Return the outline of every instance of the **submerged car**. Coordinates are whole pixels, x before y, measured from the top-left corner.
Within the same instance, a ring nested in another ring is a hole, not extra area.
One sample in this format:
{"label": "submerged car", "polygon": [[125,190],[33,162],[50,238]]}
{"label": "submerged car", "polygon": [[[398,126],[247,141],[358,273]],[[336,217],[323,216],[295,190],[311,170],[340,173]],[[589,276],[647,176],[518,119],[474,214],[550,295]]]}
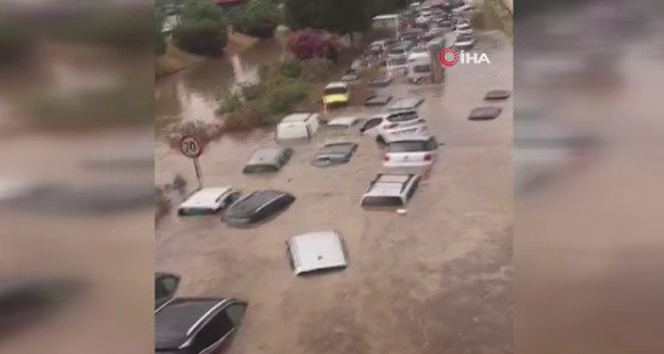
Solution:
{"label": "submerged car", "polygon": [[369,97],[368,97],[365,102],[365,106],[384,106],[390,102],[392,98],[392,96],[386,95],[373,95]]}
{"label": "submerged car", "polygon": [[379,144],[386,144],[405,135],[416,135],[428,133],[428,127],[425,120],[420,117],[416,110],[404,110],[387,113],[373,117],[367,120],[360,130],[361,134],[373,137]]}
{"label": "submerged car", "polygon": [[464,50],[468,50],[472,48],[476,43],[476,39],[474,35],[475,34],[469,33],[465,34],[462,34],[458,35],[455,42],[454,43],[454,47],[457,49]]}
{"label": "submerged car", "polygon": [[439,144],[435,137],[427,136],[414,136],[403,138],[392,142],[388,145],[386,154],[384,155],[383,166],[388,168],[403,167],[424,167],[432,165],[437,159]]}
{"label": "submerged car", "polygon": [[248,161],[243,170],[243,174],[257,174],[278,172],[289,161],[294,151],[290,148],[278,147],[271,147],[269,148],[260,148],[255,150]]}
{"label": "submerged car", "polygon": [[352,84],[355,83],[360,80],[361,76],[360,72],[356,70],[350,70],[346,71],[343,75],[340,81],[348,84]]}
{"label": "submerged car", "polygon": [[323,105],[329,108],[348,105],[350,98],[350,87],[348,83],[344,82],[332,82],[327,85],[324,90],[322,101]]}
{"label": "submerged car", "polygon": [[228,225],[238,227],[246,226],[257,223],[277,214],[284,210],[294,202],[296,197],[286,192],[277,190],[263,190],[261,191],[256,191],[242,198],[226,210],[221,220]]}
{"label": "submerged car", "polygon": [[355,117],[338,117],[329,121],[326,126],[326,129],[334,131],[345,132],[358,126],[359,123],[362,122],[362,119]]}
{"label": "submerged car", "polygon": [[357,144],[349,142],[336,142],[325,144],[312,161],[312,165],[319,167],[326,167],[334,165],[343,164],[349,162],[353,154],[356,150],[358,146]]}
{"label": "submerged car", "polygon": [[374,180],[370,182],[370,186],[362,197],[361,204],[362,208],[385,207],[395,207],[400,208],[405,207],[412,198],[419,185],[420,177],[414,174],[379,174]]}
{"label": "submerged car", "polygon": [[413,110],[420,106],[424,102],[424,98],[414,97],[408,98],[401,98],[392,102],[388,107],[388,109],[393,111],[406,110]]}
{"label": "submerged car", "polygon": [[233,336],[240,326],[248,305],[246,302],[237,299],[217,298],[176,298],[167,303],[155,312],[155,354],[199,354],[218,353],[227,348],[230,344]]}
{"label": "submerged car", "polygon": [[203,215],[216,213],[229,206],[239,198],[240,192],[230,187],[223,187],[221,188],[204,188],[197,191],[188,197],[177,209],[177,215],[182,216]]}
{"label": "submerged car", "polygon": [[291,237],[286,243],[291,266],[296,275],[327,270],[342,269],[347,267],[347,260],[345,247],[340,234],[336,231],[320,231]]}

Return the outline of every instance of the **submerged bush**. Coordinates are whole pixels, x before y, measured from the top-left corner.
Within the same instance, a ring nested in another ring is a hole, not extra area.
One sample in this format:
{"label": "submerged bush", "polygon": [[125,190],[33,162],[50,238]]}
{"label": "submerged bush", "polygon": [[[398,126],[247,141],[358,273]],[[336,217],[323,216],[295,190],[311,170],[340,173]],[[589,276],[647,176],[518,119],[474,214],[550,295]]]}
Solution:
{"label": "submerged bush", "polygon": [[261,98],[266,93],[266,89],[265,85],[261,82],[255,82],[257,83],[246,84],[241,86],[241,90],[242,96],[246,101],[252,101]]}
{"label": "submerged bush", "polygon": [[217,113],[224,114],[231,113],[235,111],[243,106],[243,102],[241,98],[238,94],[230,93],[225,95],[217,112]]}
{"label": "submerged bush", "polygon": [[303,68],[299,61],[294,59],[285,59],[281,64],[279,68],[279,74],[285,77],[290,78],[296,78],[300,76],[302,72]]}
{"label": "submerged bush", "polygon": [[216,22],[207,20],[201,21],[187,21],[183,22],[174,29],[173,34],[173,40],[178,47],[190,53],[207,56],[217,56],[221,54],[227,43],[227,33],[225,24],[221,22]]}
{"label": "submerged bush", "polygon": [[295,107],[299,103],[307,97],[307,87],[305,83],[301,81],[292,80],[284,83],[278,87],[276,87],[269,93],[269,105],[270,109],[273,114],[281,114],[290,113]]}
{"label": "submerged bush", "polygon": [[303,69],[304,75],[304,79],[310,82],[318,82],[325,81],[328,77],[333,64],[330,60],[323,58],[312,58],[301,63]]}

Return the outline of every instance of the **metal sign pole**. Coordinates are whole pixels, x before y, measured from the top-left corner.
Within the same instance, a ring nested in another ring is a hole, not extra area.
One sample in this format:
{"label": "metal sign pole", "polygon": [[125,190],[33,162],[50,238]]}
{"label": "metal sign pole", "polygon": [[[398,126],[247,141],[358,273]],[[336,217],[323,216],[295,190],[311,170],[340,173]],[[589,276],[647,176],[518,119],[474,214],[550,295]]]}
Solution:
{"label": "metal sign pole", "polygon": [[194,158],[193,161],[194,161],[194,165],[196,176],[198,181],[199,189],[202,189],[203,187],[202,175],[198,158]]}

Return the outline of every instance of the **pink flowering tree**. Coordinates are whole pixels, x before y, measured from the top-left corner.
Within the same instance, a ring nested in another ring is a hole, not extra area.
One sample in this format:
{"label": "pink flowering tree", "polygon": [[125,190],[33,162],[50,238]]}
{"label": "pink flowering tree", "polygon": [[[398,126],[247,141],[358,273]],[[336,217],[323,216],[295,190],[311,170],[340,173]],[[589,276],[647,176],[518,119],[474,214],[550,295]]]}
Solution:
{"label": "pink flowering tree", "polygon": [[297,59],[302,61],[317,58],[325,58],[336,62],[336,57],[339,49],[336,38],[332,36],[326,37],[313,30],[307,29],[298,31],[289,36],[286,42],[286,47]]}

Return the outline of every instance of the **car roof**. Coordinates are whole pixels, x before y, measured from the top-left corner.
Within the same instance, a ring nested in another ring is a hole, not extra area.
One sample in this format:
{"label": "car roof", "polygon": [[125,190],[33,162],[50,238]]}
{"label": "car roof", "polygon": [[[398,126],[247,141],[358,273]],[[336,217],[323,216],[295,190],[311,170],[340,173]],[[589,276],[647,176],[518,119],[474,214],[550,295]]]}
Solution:
{"label": "car roof", "polygon": [[219,188],[204,188],[199,190],[195,192],[186,199],[179,207],[188,207],[207,206],[215,203],[217,198],[234,190],[230,187],[221,187]]}
{"label": "car roof", "polygon": [[339,268],[347,266],[346,258],[342,239],[338,232],[334,231],[319,231],[291,237],[287,242],[288,247],[295,273],[298,274],[319,270]]}
{"label": "car roof", "polygon": [[429,134],[430,133],[415,133],[411,134],[403,134],[391,139],[391,143],[389,144],[402,142],[427,141],[432,138],[434,137]]}
{"label": "car roof", "polygon": [[266,147],[262,148],[259,148],[254,151],[246,165],[248,166],[255,165],[272,164],[276,164],[280,156],[285,153],[287,149],[282,147]]}
{"label": "car roof", "polygon": [[282,119],[281,122],[284,123],[304,122],[308,121],[311,117],[318,117],[318,113],[304,112],[300,112],[298,113],[294,113],[290,114]]}
{"label": "car roof", "polygon": [[350,127],[352,125],[358,121],[360,119],[357,117],[338,117],[333,119],[328,122],[328,125],[341,125]]}
{"label": "car roof", "polygon": [[365,196],[401,196],[404,188],[407,183],[410,182],[415,175],[411,174],[379,174],[371,183],[371,185]]}
{"label": "car roof", "polygon": [[230,301],[224,298],[214,299],[179,298],[171,301],[161,308],[155,314],[155,349],[176,349],[186,342],[196,330],[198,325],[210,315]]}
{"label": "car roof", "polygon": [[226,215],[238,216],[238,214],[243,215],[246,213],[252,213],[262,206],[266,203],[280,196],[289,194],[287,192],[276,190],[260,190],[252,193],[239,200],[227,210]]}
{"label": "car roof", "polygon": [[413,110],[425,100],[423,98],[415,97],[407,97],[405,98],[400,98],[393,102],[388,108],[392,110]]}
{"label": "car roof", "polygon": [[[343,82],[330,82],[332,83],[328,83],[325,87],[325,89],[334,88],[348,88],[348,84]],[[347,73],[346,75],[348,75]]]}

